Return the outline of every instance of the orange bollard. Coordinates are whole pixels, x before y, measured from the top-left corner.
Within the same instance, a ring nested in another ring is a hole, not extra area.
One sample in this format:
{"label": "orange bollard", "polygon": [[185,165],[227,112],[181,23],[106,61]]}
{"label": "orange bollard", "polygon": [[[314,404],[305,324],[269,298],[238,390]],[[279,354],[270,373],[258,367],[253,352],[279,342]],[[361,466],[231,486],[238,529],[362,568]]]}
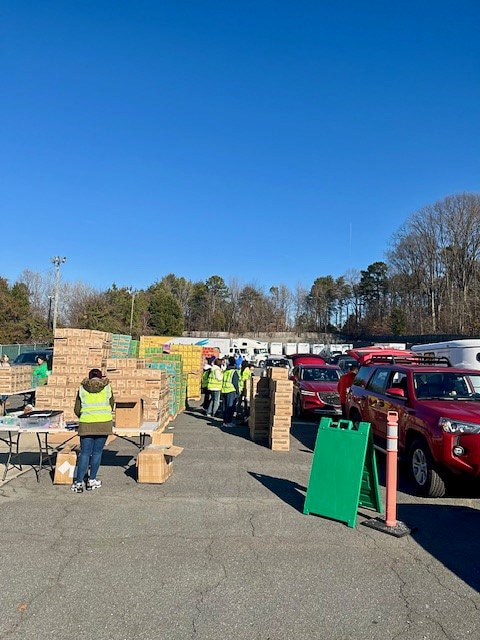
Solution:
{"label": "orange bollard", "polygon": [[397,490],[398,468],[398,413],[395,411],[389,411],[387,415],[387,441],[386,446],[387,450],[386,469],[386,514],[385,519],[379,518],[373,518],[361,523],[366,526],[396,537],[402,537],[411,533],[412,529],[402,522],[397,520]]}
{"label": "orange bollard", "polygon": [[397,502],[396,498],[398,473],[398,413],[394,411],[389,411],[387,417],[387,438],[386,447],[387,451],[386,468],[386,523],[387,527],[395,527],[397,524],[396,514],[397,510]]}

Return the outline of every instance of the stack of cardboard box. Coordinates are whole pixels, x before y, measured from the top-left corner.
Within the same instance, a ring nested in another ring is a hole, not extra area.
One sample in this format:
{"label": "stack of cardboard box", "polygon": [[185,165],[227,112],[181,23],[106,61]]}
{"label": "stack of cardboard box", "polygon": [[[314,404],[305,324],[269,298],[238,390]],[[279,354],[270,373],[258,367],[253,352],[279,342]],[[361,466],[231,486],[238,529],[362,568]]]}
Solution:
{"label": "stack of cardboard box", "polygon": [[53,370],[48,379],[48,385],[37,388],[35,405],[37,409],[50,409],[63,411],[65,420],[75,420],[74,407],[76,394],[82,379],[86,377],[90,369],[95,368],[103,369],[105,360],[111,356],[111,334],[106,332],[91,330],[62,328],[56,330],[54,338],[54,347]]}
{"label": "stack of cardboard box", "polygon": [[203,372],[202,353],[202,346],[175,344],[170,346],[170,353],[174,354],[176,353],[182,355],[183,369],[183,373],[188,375],[187,390],[187,397],[190,399],[194,399],[199,400],[201,395],[201,377]]}
{"label": "stack of cardboard box", "polygon": [[15,392],[27,390],[32,388],[32,366],[14,366],[12,367],[8,366],[6,367],[0,366],[0,393],[10,394]]}
{"label": "stack of cardboard box", "polygon": [[268,442],[269,435],[270,415],[270,409],[271,403],[269,395],[269,379],[266,377],[260,377],[252,376],[251,382],[249,402],[250,406],[250,413],[248,422],[249,426],[250,438],[255,442],[265,444]]}
{"label": "stack of cardboard box", "polygon": [[164,429],[170,420],[169,405],[169,393],[168,374],[161,370],[145,368],[145,361],[133,358],[118,358],[106,360],[106,375],[110,381],[114,395],[115,400],[135,398],[143,400],[143,420],[150,422],[158,422],[160,428]]}
{"label": "stack of cardboard box", "polygon": [[[269,377],[270,399],[270,418],[269,445],[272,450],[281,451],[289,451],[290,447],[290,432],[293,403],[293,381],[286,379],[277,379]],[[288,371],[284,368],[283,371]]]}
{"label": "stack of cardboard box", "polygon": [[293,383],[288,378],[288,370],[284,368],[273,367],[267,369],[267,376],[259,378],[252,376],[249,401],[250,405],[249,427],[251,439],[255,442],[266,444],[273,450],[280,451],[290,451],[290,432],[292,411]]}

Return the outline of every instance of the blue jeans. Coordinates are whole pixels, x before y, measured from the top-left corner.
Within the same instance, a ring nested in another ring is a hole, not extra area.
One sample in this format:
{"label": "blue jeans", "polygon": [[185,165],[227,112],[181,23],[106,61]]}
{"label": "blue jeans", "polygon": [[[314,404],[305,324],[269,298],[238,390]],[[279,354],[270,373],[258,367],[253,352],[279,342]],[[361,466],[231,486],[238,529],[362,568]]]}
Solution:
{"label": "blue jeans", "polygon": [[80,453],[78,458],[76,476],[76,481],[81,482],[83,481],[89,465],[90,465],[90,471],[89,478],[92,480],[96,479],[97,472],[100,466],[103,450],[108,436],[80,436]]}
{"label": "blue jeans", "polygon": [[217,411],[220,403],[220,390],[210,390],[210,399],[208,407],[206,410],[209,416],[215,417]]}
{"label": "blue jeans", "polygon": [[237,398],[237,394],[234,390],[233,392],[223,394],[223,424],[231,424],[233,419]]}

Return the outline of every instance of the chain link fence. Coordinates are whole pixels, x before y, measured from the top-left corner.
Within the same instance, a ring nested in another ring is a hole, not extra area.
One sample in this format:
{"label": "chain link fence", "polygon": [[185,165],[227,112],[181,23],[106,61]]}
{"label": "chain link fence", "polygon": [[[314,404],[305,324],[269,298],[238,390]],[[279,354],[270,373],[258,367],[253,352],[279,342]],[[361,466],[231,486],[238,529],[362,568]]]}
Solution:
{"label": "chain link fence", "polygon": [[51,344],[41,342],[43,343],[24,344],[20,344],[0,345],[0,357],[6,354],[11,362],[21,353],[37,351],[42,351],[48,348],[51,348]]}

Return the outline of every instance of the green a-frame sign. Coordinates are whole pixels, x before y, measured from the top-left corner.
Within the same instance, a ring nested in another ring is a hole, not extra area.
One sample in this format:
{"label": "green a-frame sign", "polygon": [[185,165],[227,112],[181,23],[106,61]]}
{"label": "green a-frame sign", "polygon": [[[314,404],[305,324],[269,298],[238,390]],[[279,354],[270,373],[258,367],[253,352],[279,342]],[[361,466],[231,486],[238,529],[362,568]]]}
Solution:
{"label": "green a-frame sign", "polygon": [[331,418],[323,417],[320,422],[313,457],[309,481],[304,506],[304,514],[314,514],[345,522],[350,527],[355,527],[358,508],[363,507],[382,513],[382,507],[373,440],[369,423],[361,422],[355,427],[350,420],[340,420],[334,424]]}

